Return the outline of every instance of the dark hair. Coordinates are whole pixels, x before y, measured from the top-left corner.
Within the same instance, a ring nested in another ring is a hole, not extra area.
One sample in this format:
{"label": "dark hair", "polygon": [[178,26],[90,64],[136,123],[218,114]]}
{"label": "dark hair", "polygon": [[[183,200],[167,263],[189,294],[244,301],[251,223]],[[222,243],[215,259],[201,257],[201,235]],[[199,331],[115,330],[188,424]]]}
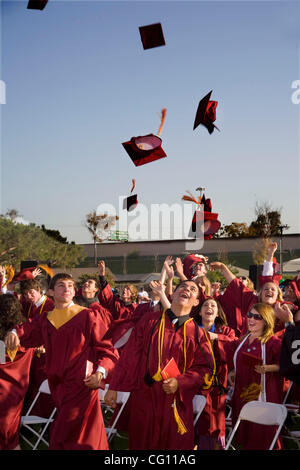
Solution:
{"label": "dark hair", "polygon": [[4,294],[0,296],[0,340],[4,339],[8,331],[12,329],[15,325],[19,324],[25,321],[25,318],[23,317],[21,304],[16,296],[11,294]]}
{"label": "dark hair", "polygon": [[198,283],[193,280],[192,280],[187,279],[182,281],[175,287],[174,292],[177,290],[178,286],[179,287],[185,283],[190,282],[192,282],[197,286],[198,290],[198,294],[197,298],[199,299],[201,293],[201,289]]}
{"label": "dark hair", "polygon": [[201,325],[202,323],[200,312],[203,305],[207,300],[211,300],[215,301],[218,309],[218,314],[215,320],[215,323],[216,327],[226,326],[228,325],[225,313],[219,301],[212,297],[206,297],[197,307],[197,312],[194,317],[197,322],[200,322]]}
{"label": "dark hair", "polygon": [[76,289],[76,285],[75,281],[71,275],[67,273],[57,273],[52,277],[49,285],[49,289],[53,290],[57,282],[61,280],[70,280],[73,282],[74,288],[75,289]]}
{"label": "dark hair", "polygon": [[37,291],[41,291],[41,286],[38,280],[34,279],[27,279],[29,280],[25,280],[20,283],[20,289],[22,294],[32,289],[36,290]]}

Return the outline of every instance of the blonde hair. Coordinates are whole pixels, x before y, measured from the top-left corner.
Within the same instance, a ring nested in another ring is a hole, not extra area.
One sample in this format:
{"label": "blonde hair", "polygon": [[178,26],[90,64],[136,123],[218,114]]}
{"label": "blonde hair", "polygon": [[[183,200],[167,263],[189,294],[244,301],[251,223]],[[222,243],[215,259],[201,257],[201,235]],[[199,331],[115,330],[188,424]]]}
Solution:
{"label": "blonde hair", "polygon": [[274,328],[275,320],[274,311],[273,307],[268,304],[263,303],[259,303],[255,304],[251,307],[250,311],[252,310],[256,310],[261,316],[264,322],[264,329],[262,335],[258,338],[262,343],[266,343],[274,334]]}
{"label": "blonde hair", "polygon": [[209,280],[206,276],[202,276],[198,278],[194,281],[199,285],[202,285],[204,288],[204,292],[205,296],[210,297],[211,295],[211,284]]}
{"label": "blonde hair", "polygon": [[283,301],[283,297],[282,292],[279,286],[272,281],[268,281],[270,282],[265,283],[260,289],[258,293],[258,298],[259,302],[262,302],[261,298],[262,292],[262,290],[265,284],[270,283],[275,285],[277,289],[277,300],[279,301]]}
{"label": "blonde hair", "polygon": [[131,295],[131,301],[134,302],[135,302],[137,298],[138,292],[137,288],[132,284],[128,284],[124,286],[124,288],[127,287],[130,289]]}
{"label": "blonde hair", "polygon": [[254,290],[254,285],[252,281],[249,277],[246,277],[247,283],[247,287],[249,290],[254,291],[255,289]]}

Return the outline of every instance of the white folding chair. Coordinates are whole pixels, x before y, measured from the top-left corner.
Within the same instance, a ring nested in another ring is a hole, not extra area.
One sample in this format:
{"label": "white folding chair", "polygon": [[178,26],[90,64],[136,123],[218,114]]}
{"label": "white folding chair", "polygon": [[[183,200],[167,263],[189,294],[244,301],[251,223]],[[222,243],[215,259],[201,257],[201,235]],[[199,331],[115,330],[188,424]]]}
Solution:
{"label": "white folding chair", "polygon": [[195,395],[193,398],[193,402],[194,420],[194,426],[195,426],[206,404],[206,398],[202,395]]}
{"label": "white folding chair", "polygon": [[[50,445],[44,437],[44,435],[51,422],[53,422],[56,411],[55,407],[48,418],[46,418],[34,415],[30,415],[32,410],[38,400],[39,396],[43,393],[50,394],[50,388],[49,390],[48,380],[42,381],[42,383],[37,394],[31,404],[26,414],[21,417],[21,425],[32,433],[37,439],[34,443],[32,442],[20,432],[20,436],[35,451],[41,441],[48,446]],[[38,431],[35,429],[36,425],[41,425],[41,427]]]}
{"label": "white folding chair", "polygon": [[245,404],[241,410],[237,421],[229,437],[225,450],[228,450],[231,444],[233,438],[242,420],[243,421],[248,421],[259,424],[268,425],[278,426],[277,430],[270,446],[268,450],[272,450],[280,433],[282,427],[284,423],[287,416],[287,410],[285,406],[281,404],[272,403],[268,402],[252,401]]}
{"label": "white folding chair", "polygon": [[6,363],[6,359],[5,355],[6,349],[4,341],[1,340],[0,343],[0,364],[2,364]]}

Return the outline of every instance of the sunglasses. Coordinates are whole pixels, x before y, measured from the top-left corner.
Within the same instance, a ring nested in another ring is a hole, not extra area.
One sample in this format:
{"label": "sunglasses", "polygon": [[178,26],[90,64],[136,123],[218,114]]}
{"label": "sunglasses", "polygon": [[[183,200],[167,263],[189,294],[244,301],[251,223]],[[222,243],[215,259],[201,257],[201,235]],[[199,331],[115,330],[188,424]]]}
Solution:
{"label": "sunglasses", "polygon": [[248,279],[244,276],[242,276],[238,279],[245,280],[246,280]]}
{"label": "sunglasses", "polygon": [[256,320],[262,320],[262,316],[259,314],[257,314],[250,312],[247,313],[247,318],[252,318]]}

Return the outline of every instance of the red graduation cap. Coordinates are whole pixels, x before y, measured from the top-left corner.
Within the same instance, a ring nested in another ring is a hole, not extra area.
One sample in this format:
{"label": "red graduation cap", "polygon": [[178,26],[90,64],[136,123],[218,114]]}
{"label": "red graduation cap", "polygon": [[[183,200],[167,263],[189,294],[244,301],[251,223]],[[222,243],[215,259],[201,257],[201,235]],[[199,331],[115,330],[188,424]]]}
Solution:
{"label": "red graduation cap", "polygon": [[[203,205],[204,207],[203,212],[198,208],[195,212],[193,216],[192,222],[189,234],[191,237],[196,234],[197,224],[201,224],[200,229],[204,236],[205,240],[211,239],[213,234],[219,230],[221,223],[218,219],[218,214],[212,212],[211,200],[206,198],[200,194],[197,199],[188,191],[188,195],[184,195],[181,200],[185,200],[195,202],[198,206]],[[204,188],[196,188],[202,191]]]}
{"label": "red graduation cap", "polygon": [[49,0],[29,0],[27,7],[27,9],[32,9],[43,10],[45,7],[48,1]]}
{"label": "red graduation cap", "polygon": [[150,24],[152,25],[143,26],[139,27],[139,30],[144,50],[147,49],[153,48],[165,45],[165,41],[161,23]]}
{"label": "red graduation cap", "polygon": [[34,277],[32,273],[33,270],[37,268],[35,267],[29,267],[31,268],[26,268],[20,271],[19,273],[15,274],[15,275],[11,282],[16,282],[31,279],[35,278]]}
{"label": "red graduation cap", "polygon": [[162,158],[167,156],[161,146],[162,142],[160,136],[166,113],[166,109],[164,108],[161,113],[161,124],[157,135],[149,134],[144,136],[132,137],[130,141],[122,143],[123,146],[133,162],[135,166],[140,166]]}
{"label": "red graduation cap", "polygon": [[213,123],[216,119],[216,110],[218,103],[217,101],[210,101],[210,97],[212,93],[212,89],[205,97],[201,99],[198,106],[195,118],[193,130],[194,130],[201,124],[205,126],[210,134],[212,134],[215,128],[219,130]]}
{"label": "red graduation cap", "polygon": [[263,285],[269,282],[271,282],[277,285],[278,287],[282,277],[281,274],[274,274],[271,276],[265,276],[259,275],[259,286],[261,289]]}
{"label": "red graduation cap", "polygon": [[[137,196],[137,194],[132,195],[132,194],[130,196],[124,199],[123,204],[123,209],[126,209],[127,211],[131,211],[135,209],[138,203]],[[132,186],[131,193],[132,193],[134,188],[135,188],[135,179],[132,179]]]}
{"label": "red graduation cap", "polygon": [[183,272],[185,276],[189,279],[193,279],[193,266],[199,263],[202,263],[206,265],[208,262],[208,257],[198,254],[188,254],[183,260]]}

